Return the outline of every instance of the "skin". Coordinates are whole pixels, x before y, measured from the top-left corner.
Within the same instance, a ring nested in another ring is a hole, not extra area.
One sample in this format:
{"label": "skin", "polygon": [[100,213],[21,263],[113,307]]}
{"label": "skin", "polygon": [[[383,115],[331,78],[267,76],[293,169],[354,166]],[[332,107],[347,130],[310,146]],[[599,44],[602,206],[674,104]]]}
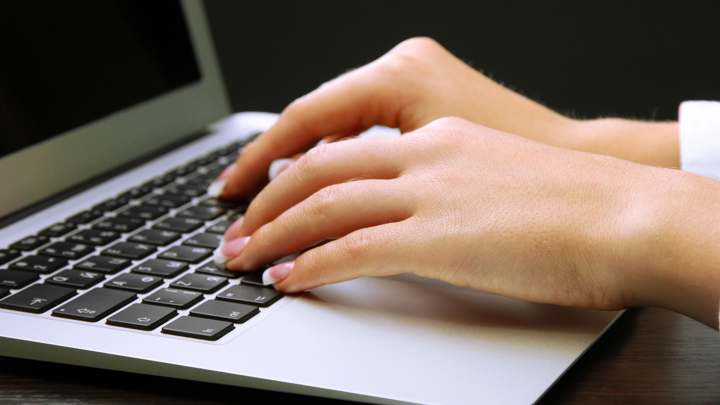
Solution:
{"label": "skin", "polygon": [[[276,266],[269,271],[277,279],[276,288],[291,293],[366,276],[381,276],[407,272],[523,300],[606,310],[651,305],[683,313],[717,329],[719,296],[720,236],[715,230],[720,189],[714,180],[670,169],[679,167],[678,132],[676,123],[646,123],[609,119],[586,121],[571,120],[500,86],[461,62],[432,40],[421,37],[403,42],[378,60],[327,83],[289,105],[275,125],[243,152],[235,166],[224,173],[223,198],[255,197],[244,218],[228,230],[223,253],[230,258],[227,268],[246,272],[328,239],[336,239],[301,255],[294,263]],[[376,124],[399,128],[406,136],[390,139],[357,139],[331,143],[301,153],[322,138],[331,141],[351,136]],[[297,160],[268,185],[265,174],[273,159],[293,157]]]}

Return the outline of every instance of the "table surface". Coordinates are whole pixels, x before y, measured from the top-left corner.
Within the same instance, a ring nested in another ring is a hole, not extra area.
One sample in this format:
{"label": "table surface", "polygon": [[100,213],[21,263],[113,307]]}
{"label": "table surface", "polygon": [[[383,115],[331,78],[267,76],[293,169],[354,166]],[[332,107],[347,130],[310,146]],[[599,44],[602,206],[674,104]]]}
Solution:
{"label": "table surface", "polygon": [[[628,310],[538,403],[550,404],[720,404],[720,336],[718,332],[681,315],[655,308],[637,308]],[[45,404],[223,404],[251,403],[258,401],[291,401],[303,398],[293,395],[197,382],[178,381],[174,379],[148,376],[4,357],[0,357],[0,403]],[[313,404],[339,404],[348,402],[315,398]]]}

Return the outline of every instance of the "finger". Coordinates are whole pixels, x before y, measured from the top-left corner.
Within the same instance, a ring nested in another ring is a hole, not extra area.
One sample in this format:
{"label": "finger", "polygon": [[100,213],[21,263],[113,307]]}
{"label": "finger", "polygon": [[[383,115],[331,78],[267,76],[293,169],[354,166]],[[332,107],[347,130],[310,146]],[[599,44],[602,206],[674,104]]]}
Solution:
{"label": "finger", "polygon": [[309,197],[324,187],[360,178],[371,179],[394,179],[404,170],[403,158],[397,152],[397,139],[368,138],[328,144],[310,151],[294,164],[290,166],[264,189],[253,201],[247,211],[238,236],[249,236],[261,226],[271,221],[287,210]]}
{"label": "finger", "polygon": [[[237,257],[225,263],[227,268],[235,270],[252,270],[315,245],[328,239],[339,238],[359,229],[405,220],[414,212],[407,194],[395,180],[363,180],[354,182],[339,184],[324,188],[285,212],[273,221],[265,225],[252,235]],[[229,249],[222,254],[232,254]]]}
{"label": "finger", "polygon": [[396,126],[400,103],[392,96],[397,93],[387,87],[393,84],[378,77],[378,71],[374,62],[364,67],[337,78],[291,104],[282,114],[277,122],[255,141],[253,148],[243,152],[237,162],[237,168],[230,176],[222,191],[223,198],[234,199],[248,196],[251,192],[259,189],[266,181],[264,176],[273,160],[290,156],[302,150],[305,146],[326,136],[345,131],[356,131],[360,128],[368,128],[374,125]]}
{"label": "finger", "polygon": [[402,221],[358,230],[344,237],[305,252],[293,262],[277,265],[267,270],[264,279],[274,284],[277,289],[290,293],[296,293],[324,285],[347,281],[366,276],[388,276],[412,271],[410,264],[413,255],[409,247],[409,228],[406,221]]}

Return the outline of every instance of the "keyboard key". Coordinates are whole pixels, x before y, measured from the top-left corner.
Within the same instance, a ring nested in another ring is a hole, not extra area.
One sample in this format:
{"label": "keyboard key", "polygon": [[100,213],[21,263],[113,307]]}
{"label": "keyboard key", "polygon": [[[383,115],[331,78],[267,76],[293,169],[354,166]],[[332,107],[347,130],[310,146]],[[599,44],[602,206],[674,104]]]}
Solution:
{"label": "keyboard key", "polygon": [[102,288],[96,288],[89,291],[52,312],[53,316],[61,317],[90,322],[96,322],[138,298],[135,294],[130,292],[113,290]]}
{"label": "keyboard key", "polygon": [[232,323],[207,319],[195,317],[183,316],[162,328],[162,333],[212,341],[216,341],[231,331],[235,329]]}
{"label": "keyboard key", "polygon": [[256,306],[233,303],[214,300],[209,300],[190,311],[190,315],[200,317],[236,323],[243,323],[261,312]]}
{"label": "keyboard key", "polygon": [[95,285],[106,278],[100,273],[87,271],[71,270],[63,270],[57,275],[46,278],[45,283],[48,283],[57,285],[61,285],[78,289],[86,289]]}
{"label": "keyboard key", "polygon": [[113,217],[111,218],[107,218],[97,224],[93,225],[93,229],[108,230],[120,232],[125,233],[131,232],[145,225],[145,221],[137,218],[121,218]]}
{"label": "keyboard key", "polygon": [[69,242],[56,242],[51,245],[39,251],[40,254],[51,256],[62,257],[72,260],[78,259],[90,253],[95,252],[94,246],[87,244],[81,244]]}
{"label": "keyboard key", "polygon": [[223,200],[212,198],[210,198],[203,201],[198,205],[205,206],[216,207],[228,210],[229,209],[234,209],[239,207],[243,205],[248,205],[247,201],[243,200],[233,201],[227,200]]}
{"label": "keyboard key", "polygon": [[87,211],[83,211],[68,218],[67,221],[76,224],[86,224],[95,220],[99,218],[104,215],[104,212],[100,210],[91,210]]}
{"label": "keyboard key", "polygon": [[109,325],[124,327],[148,331],[153,330],[178,315],[176,309],[142,304],[134,304],[109,318],[106,322]]}
{"label": "keyboard key", "polygon": [[152,230],[144,230],[129,237],[128,241],[164,246],[169,244],[175,241],[181,237],[181,233],[172,231]]}
{"label": "keyboard key", "polygon": [[96,245],[100,246],[105,245],[117,239],[121,236],[119,232],[106,230],[92,229],[85,229],[66,238],[66,241]]}
{"label": "keyboard key", "polygon": [[152,187],[146,186],[141,187],[136,187],[129,190],[119,195],[116,199],[123,201],[135,200],[141,198],[146,195],[152,191]]}
{"label": "keyboard key", "polygon": [[201,227],[205,223],[201,220],[190,218],[168,218],[154,225],[153,229],[173,231],[183,233],[188,233],[193,231]]}
{"label": "keyboard key", "polygon": [[76,225],[72,223],[66,222],[68,223],[57,223],[39,232],[39,235],[43,236],[54,237],[59,237],[64,235],[75,229],[76,229]]}
{"label": "keyboard key", "polygon": [[181,206],[187,203],[191,199],[187,198],[178,197],[167,195],[158,195],[144,201],[142,205],[153,206],[159,206],[169,208],[176,208]]}
{"label": "keyboard key", "polygon": [[167,289],[161,289],[143,299],[143,303],[150,304],[168,306],[180,309],[186,309],[194,305],[203,300],[204,296],[202,293],[172,289]]}
{"label": "keyboard key", "polygon": [[190,268],[186,263],[156,259],[151,259],[133,268],[131,271],[137,273],[148,274],[165,278],[173,278]]}
{"label": "keyboard key", "polygon": [[148,181],[139,187],[161,188],[173,181],[175,177],[169,174],[159,176]]}
{"label": "keyboard key", "polygon": [[197,263],[211,256],[214,250],[205,248],[184,246],[175,246],[159,254],[158,257],[172,260],[176,260],[193,263]]}
{"label": "keyboard key", "polygon": [[208,233],[201,233],[194,235],[183,242],[183,245],[203,247],[214,249],[218,248],[223,238],[223,235]]}
{"label": "keyboard key", "polygon": [[197,273],[212,275],[216,275],[220,276],[234,279],[239,277],[245,273],[242,272],[237,272],[231,271],[226,269],[224,265],[219,265],[213,262],[214,261],[209,261],[196,269]]}
{"label": "keyboard key", "polygon": [[6,288],[0,287],[0,299],[7,297],[9,294],[10,296],[10,290]]}
{"label": "keyboard key", "polygon": [[225,290],[217,295],[217,299],[265,307],[269,306],[284,296],[282,292],[272,289],[247,285],[236,285]]}
{"label": "keyboard key", "polygon": [[165,194],[170,195],[184,196],[188,197],[193,198],[199,197],[205,194],[207,190],[202,188],[189,185],[182,185],[169,190],[165,191]]}
{"label": "keyboard key", "polygon": [[224,235],[227,230],[232,224],[234,221],[227,220],[223,220],[211,225],[208,229],[207,227],[206,232],[215,233],[219,234]]}
{"label": "keyboard key", "polygon": [[134,206],[118,214],[118,217],[127,218],[137,218],[142,219],[148,221],[156,219],[163,215],[167,212],[167,208],[159,206],[141,205],[139,206]]}
{"label": "keyboard key", "polygon": [[27,256],[22,259],[10,265],[11,268],[22,270],[32,270],[44,274],[51,273],[61,268],[67,264],[68,260],[63,258],[42,256]]}
{"label": "keyboard key", "polygon": [[146,293],[159,286],[164,282],[163,278],[129,273],[121,274],[110,281],[105,283],[104,287],[119,289],[141,293]]}
{"label": "keyboard key", "polygon": [[15,310],[39,314],[45,312],[51,308],[56,306],[77,294],[74,289],[63,287],[44,284],[35,284],[0,301],[0,308]]}
{"label": "keyboard key", "polygon": [[19,249],[0,249],[0,265],[2,265],[21,256],[21,253]]}
{"label": "keyboard key", "polygon": [[74,269],[88,270],[111,274],[113,274],[127,267],[132,263],[129,259],[104,256],[93,256],[73,266]]}
{"label": "keyboard key", "polygon": [[18,270],[0,270],[0,286],[9,288],[14,289],[20,289],[39,279],[39,275],[35,272]]}
{"label": "keyboard key", "polygon": [[142,244],[127,242],[119,242],[102,251],[102,254],[112,256],[128,258],[134,260],[138,260],[146,257],[156,251],[156,247],[148,244]]}
{"label": "keyboard key", "polygon": [[228,283],[228,278],[193,273],[191,274],[187,274],[170,284],[170,288],[178,288],[201,292],[206,294],[210,294],[216,291],[221,287]]}
{"label": "keyboard key", "polygon": [[92,210],[96,210],[104,212],[112,212],[126,204],[116,199],[109,199],[93,207],[92,206]]}
{"label": "keyboard key", "polygon": [[262,270],[254,271],[249,273],[245,273],[240,283],[246,285],[251,285],[271,289],[275,288],[271,285],[264,285],[262,279],[263,274],[266,269],[260,269]]}
{"label": "keyboard key", "polygon": [[200,219],[206,221],[213,220],[224,214],[225,214],[226,210],[222,208],[218,207],[206,206],[194,206],[178,213],[175,217],[182,218],[193,218]]}
{"label": "keyboard key", "polygon": [[47,236],[40,235],[38,236],[29,236],[18,241],[9,246],[8,248],[23,251],[29,251],[34,250],[43,245],[47,244],[51,239]]}

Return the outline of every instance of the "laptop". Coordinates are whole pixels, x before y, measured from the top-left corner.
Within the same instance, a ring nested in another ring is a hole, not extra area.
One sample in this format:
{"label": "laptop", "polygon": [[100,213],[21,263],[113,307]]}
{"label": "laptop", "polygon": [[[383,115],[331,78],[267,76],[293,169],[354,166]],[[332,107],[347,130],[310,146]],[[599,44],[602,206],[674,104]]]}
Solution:
{"label": "laptop", "polygon": [[[212,263],[211,256],[227,226],[242,215],[248,202],[210,200],[205,191],[210,182],[239,155],[244,145],[276,121],[275,113],[231,113],[201,1],[194,0],[160,0],[151,2],[44,3],[42,10],[27,2],[4,2],[5,29],[13,32],[13,40],[4,42],[0,74],[0,191],[0,355],[370,403],[399,404],[535,403],[619,316],[620,312],[604,312],[523,302],[407,274],[381,278],[363,278],[290,296],[260,284],[257,273],[232,273]],[[368,135],[387,134],[387,129],[375,129]]]}

